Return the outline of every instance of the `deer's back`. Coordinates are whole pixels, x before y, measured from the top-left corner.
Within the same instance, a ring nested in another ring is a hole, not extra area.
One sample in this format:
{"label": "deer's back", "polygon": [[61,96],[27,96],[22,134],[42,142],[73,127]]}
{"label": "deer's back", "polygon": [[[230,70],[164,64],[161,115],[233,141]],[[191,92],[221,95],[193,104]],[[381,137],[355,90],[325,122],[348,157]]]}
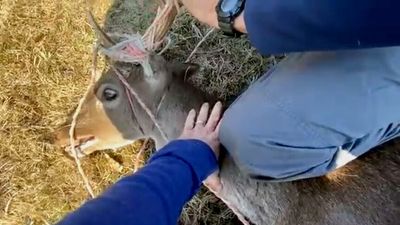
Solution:
{"label": "deer's back", "polygon": [[257,224],[295,225],[312,225],[316,224],[331,225],[394,225],[400,217],[400,174],[399,170],[400,162],[400,141],[397,146],[393,143],[387,145],[381,149],[373,151],[358,159],[348,165],[325,177],[293,182],[281,183],[271,183],[252,179],[241,173],[230,158],[225,159],[221,172],[221,178],[224,183],[224,193],[228,199],[240,207],[240,211],[252,221]]}

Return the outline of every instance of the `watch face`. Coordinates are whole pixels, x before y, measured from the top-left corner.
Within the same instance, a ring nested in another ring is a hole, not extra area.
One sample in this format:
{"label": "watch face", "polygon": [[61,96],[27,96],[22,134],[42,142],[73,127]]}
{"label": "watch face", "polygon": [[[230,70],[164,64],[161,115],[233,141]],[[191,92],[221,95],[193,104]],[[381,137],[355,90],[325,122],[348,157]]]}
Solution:
{"label": "watch face", "polygon": [[238,1],[239,0],[222,0],[221,9],[222,12],[228,13],[233,11],[237,7],[236,5]]}

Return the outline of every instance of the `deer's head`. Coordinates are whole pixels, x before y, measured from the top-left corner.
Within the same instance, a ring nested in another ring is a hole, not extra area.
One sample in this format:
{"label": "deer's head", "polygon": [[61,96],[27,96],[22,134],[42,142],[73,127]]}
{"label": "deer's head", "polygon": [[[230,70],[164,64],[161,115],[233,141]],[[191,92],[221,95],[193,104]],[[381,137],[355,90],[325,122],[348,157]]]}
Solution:
{"label": "deer's head", "polygon": [[[88,95],[78,116],[75,132],[75,143],[80,146],[81,151],[85,156],[97,150],[112,149],[118,148],[127,145],[140,138],[147,136],[151,136],[151,133],[154,129],[154,125],[148,117],[133,95],[130,102],[129,97],[130,94],[117,76],[116,69],[124,76],[129,84],[138,94],[149,109],[156,115],[161,101],[171,90],[171,85],[178,83],[184,83],[184,78],[194,73],[198,70],[198,66],[194,64],[187,64],[167,62],[164,58],[158,55],[152,55],[149,60],[153,73],[152,77],[146,76],[140,64],[112,62],[109,62],[112,66],[104,71]],[[59,128],[56,132],[56,144],[62,146],[69,146],[69,132],[71,119],[71,115],[65,125]],[[108,47],[112,44],[109,37],[103,32],[98,32],[103,47]]]}

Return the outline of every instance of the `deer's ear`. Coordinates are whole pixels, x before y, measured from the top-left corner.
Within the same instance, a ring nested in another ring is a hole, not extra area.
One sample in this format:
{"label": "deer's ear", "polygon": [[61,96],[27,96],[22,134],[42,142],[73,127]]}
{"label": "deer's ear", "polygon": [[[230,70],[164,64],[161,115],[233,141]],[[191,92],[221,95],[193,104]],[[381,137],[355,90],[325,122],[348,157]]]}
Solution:
{"label": "deer's ear", "polygon": [[200,70],[200,66],[198,64],[190,63],[172,63],[170,67],[172,74],[177,77],[180,77],[185,80],[195,74]]}

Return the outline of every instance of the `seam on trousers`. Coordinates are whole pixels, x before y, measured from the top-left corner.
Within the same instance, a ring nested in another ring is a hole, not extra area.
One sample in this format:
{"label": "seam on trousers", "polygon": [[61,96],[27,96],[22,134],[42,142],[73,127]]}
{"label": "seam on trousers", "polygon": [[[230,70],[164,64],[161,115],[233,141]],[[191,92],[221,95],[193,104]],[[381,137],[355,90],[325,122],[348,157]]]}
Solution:
{"label": "seam on trousers", "polygon": [[[320,167],[325,164],[329,161],[332,161],[332,159],[329,159],[317,165],[313,166],[306,170],[293,175],[288,176],[280,178],[275,178],[261,175],[249,174],[250,177],[263,181],[274,183],[285,182],[295,181],[304,179],[308,179],[323,176],[332,171],[332,168],[328,167],[325,167],[330,169],[320,174],[314,172],[315,169]],[[333,149],[329,151],[329,155],[331,151],[337,151]],[[334,148],[337,149],[339,148]]]}
{"label": "seam on trousers", "polygon": [[[383,136],[381,136],[377,145],[375,146],[378,146],[384,143],[394,139],[398,137],[400,137],[400,120],[399,122],[391,123],[392,124],[396,127],[389,131],[389,136],[386,132]],[[382,128],[380,129],[386,129],[384,128],[386,127]],[[390,126],[390,125],[391,124],[387,125]]]}

